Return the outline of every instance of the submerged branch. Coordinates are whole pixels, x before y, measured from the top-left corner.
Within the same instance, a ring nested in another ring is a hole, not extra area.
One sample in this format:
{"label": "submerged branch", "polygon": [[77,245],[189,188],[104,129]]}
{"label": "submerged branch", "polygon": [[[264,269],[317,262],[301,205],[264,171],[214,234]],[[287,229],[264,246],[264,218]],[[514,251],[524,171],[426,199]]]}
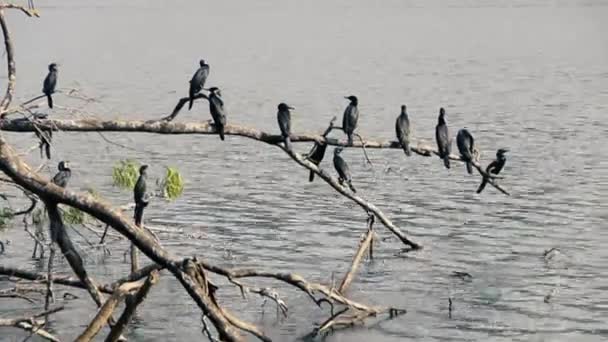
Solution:
{"label": "submerged branch", "polygon": [[351,265],[348,271],[345,275],[338,289],[340,293],[344,294],[352,281],[353,281],[356,273],[363,257],[366,251],[369,249],[371,250],[371,246],[373,239],[374,234],[373,226],[374,220],[374,216],[369,216],[368,221],[368,228],[367,232],[360,242],[359,247],[353,258]]}

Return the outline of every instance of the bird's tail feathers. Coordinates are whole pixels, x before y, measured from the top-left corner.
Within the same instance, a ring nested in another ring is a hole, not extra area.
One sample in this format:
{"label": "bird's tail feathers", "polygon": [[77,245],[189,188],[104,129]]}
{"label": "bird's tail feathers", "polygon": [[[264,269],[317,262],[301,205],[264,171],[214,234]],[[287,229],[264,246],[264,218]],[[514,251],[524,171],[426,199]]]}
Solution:
{"label": "bird's tail feathers", "polygon": [[355,193],[357,192],[355,188],[352,183],[352,181],[348,181],[348,185],[352,192]]}
{"label": "bird's tail feathers", "polygon": [[473,166],[471,162],[466,162],[466,168],[468,173],[471,174],[473,173]]}
{"label": "bird's tail feathers", "polygon": [[405,155],[409,157],[410,155],[411,157],[411,149],[409,145],[410,144],[403,144],[403,148]]}
{"label": "bird's tail feathers", "polygon": [[313,182],[315,174],[314,171],[310,171],[309,178],[309,182]]}
{"label": "bird's tail feathers", "polygon": [[190,94],[189,99],[189,105],[188,109],[191,110],[193,106],[194,99],[192,94]]}
{"label": "bird's tail feathers", "polygon": [[478,193],[478,194],[482,192],[486,186],[486,185],[488,182],[487,178],[484,177],[476,192]]}
{"label": "bird's tail feathers", "polygon": [[353,143],[353,137],[352,132],[351,134],[347,134],[348,138],[348,144],[350,147]]}
{"label": "bird's tail feathers", "polygon": [[218,132],[220,136],[220,138],[223,142],[225,138],[224,137],[224,126],[222,125],[221,124],[218,128]]}
{"label": "bird's tail feathers", "polygon": [[443,158],[444,166],[448,169],[450,169],[450,160],[449,155],[445,155]]}
{"label": "bird's tail feathers", "polygon": [[289,136],[285,136],[284,138],[285,148],[290,151],[292,150],[292,146],[291,143],[290,138]]}
{"label": "bird's tail feathers", "polygon": [[47,100],[49,108],[53,109],[51,108],[53,108],[53,100],[51,95],[49,94],[47,94]]}

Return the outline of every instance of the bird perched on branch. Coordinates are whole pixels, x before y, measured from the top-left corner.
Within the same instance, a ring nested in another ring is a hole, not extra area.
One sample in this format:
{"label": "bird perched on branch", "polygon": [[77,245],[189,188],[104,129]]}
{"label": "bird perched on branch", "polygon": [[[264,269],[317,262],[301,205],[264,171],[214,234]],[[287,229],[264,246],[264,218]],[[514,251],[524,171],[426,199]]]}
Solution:
{"label": "bird perched on branch", "polygon": [[350,172],[349,167],[345,160],[339,155],[343,151],[343,147],[338,147],[334,149],[334,155],[333,160],[334,166],[339,176],[339,183],[342,185],[345,181],[353,193],[356,193],[356,190],[352,183],[352,178]]}
{"label": "bird perched on branch", "polygon": [[139,176],[134,188],[134,197],[135,207],[134,220],[136,225],[140,226],[142,222],[144,209],[149,203],[149,200],[146,192],[147,188],[146,182],[148,165],[142,165],[139,170]]}
{"label": "bird perched on branch", "polygon": [[44,80],[43,85],[43,92],[47,98],[49,108],[53,108],[53,103],[52,94],[55,92],[57,83],[58,66],[56,63],[52,63],[48,66],[49,72]]}
{"label": "bird perched on branch", "polygon": [[467,171],[471,175],[473,171],[473,167],[472,163],[474,159],[475,152],[474,139],[470,132],[465,128],[458,131],[456,141],[457,139],[457,144],[462,160],[465,162]]}
{"label": "bird perched on branch", "polygon": [[213,87],[209,89],[210,93],[209,98],[210,111],[213,119],[215,127],[220,136],[221,140],[224,140],[224,129],[226,122],[226,115],[223,101],[221,98],[221,93],[218,87]]}
{"label": "bird perched on branch", "polygon": [[[315,143],[312,148],[307,157],[307,159],[311,161],[314,164],[318,166],[320,164],[324,157],[327,148],[327,144],[315,142]],[[311,170],[309,176],[309,182],[313,182],[315,173]]]}
{"label": "bird perched on branch", "polygon": [[410,141],[410,123],[408,115],[406,109],[406,105],[401,105],[401,112],[396,121],[396,133],[397,139],[401,145],[404,151],[407,156],[411,156]]}
{"label": "bird perched on branch", "polygon": [[357,126],[359,115],[358,104],[358,100],[356,96],[351,95],[345,98],[351,101],[344,111],[342,127],[344,132],[348,135],[348,145],[353,145],[353,134]]}
{"label": "bird perched on branch", "polygon": [[290,133],[291,121],[291,117],[290,110],[295,109],[284,103],[280,103],[278,106],[277,119],[281,134],[284,140],[284,143],[287,150],[291,150]]}
{"label": "bird perched on branch", "polygon": [[210,70],[210,67],[202,58],[199,62],[200,67],[194,74],[190,80],[189,95],[189,111],[192,108],[194,100],[194,96],[202,90],[204,89],[204,85],[209,74]]}
{"label": "bird perched on branch", "polygon": [[52,182],[58,186],[64,188],[66,187],[71,177],[71,169],[70,169],[67,161],[60,161],[58,165],[58,173],[53,177]]}
{"label": "bird perched on branch", "polygon": [[[486,168],[486,173],[490,175],[498,175],[505,166],[507,160],[505,154],[510,150],[501,148],[497,150],[496,155],[496,160],[492,161]],[[488,177],[484,175],[482,181],[477,190],[477,193],[481,193],[484,189],[488,182]]]}
{"label": "bird perched on branch", "polygon": [[448,169],[450,168],[450,161],[449,157],[451,153],[451,145],[452,143],[449,136],[449,132],[445,116],[446,114],[444,108],[440,108],[438,120],[436,127],[436,139],[438,150],[439,158],[443,159],[445,167]]}

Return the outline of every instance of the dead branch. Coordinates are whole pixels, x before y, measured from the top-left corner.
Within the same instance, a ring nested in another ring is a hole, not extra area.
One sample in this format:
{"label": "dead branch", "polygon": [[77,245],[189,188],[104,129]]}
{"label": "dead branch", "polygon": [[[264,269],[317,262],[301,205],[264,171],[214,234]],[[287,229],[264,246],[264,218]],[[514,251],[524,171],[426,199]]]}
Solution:
{"label": "dead branch", "polygon": [[[162,120],[158,121],[127,121],[123,120],[105,121],[94,119],[72,120],[46,120],[36,120],[36,124],[43,129],[83,132],[99,132],[103,131],[114,132],[140,132],[162,134],[192,134],[213,135],[217,134],[214,125],[208,122],[190,123],[171,122]],[[355,141],[349,146],[347,141],[316,134],[290,134],[291,142],[314,142],[349,148],[402,149],[398,141],[383,141],[365,140]],[[278,146],[283,140],[280,134],[272,134],[243,126],[227,124],[224,129],[224,134],[244,137]],[[11,120],[0,120],[0,130],[16,132],[34,132],[36,128],[32,122],[24,119],[15,119]],[[422,141],[412,141],[411,150],[419,155],[428,157],[439,154],[436,147],[426,144]],[[494,175],[487,174],[482,166],[476,162],[474,166],[482,176],[488,177],[488,183],[503,193],[508,195],[508,192],[493,180],[500,178]],[[462,162],[461,156],[452,154],[450,160]]]}
{"label": "dead branch", "polygon": [[116,291],[106,301],[101,307],[97,314],[80,336],[74,341],[81,342],[86,342],[92,340],[106,323],[107,324],[111,318],[114,310],[121,300],[123,298],[130,292],[136,291],[143,287],[147,281],[142,280],[135,282],[130,282],[120,285]]}
{"label": "dead branch", "polygon": [[[152,272],[163,268],[156,264],[151,264],[140,269],[136,272],[117,280],[112,283],[98,286],[98,290],[103,293],[112,294],[115,288],[126,282],[131,282],[139,280],[148,276]],[[46,284],[48,276],[47,274],[24,270],[17,268],[0,265],[0,275],[18,278]],[[86,285],[78,279],[73,277],[53,275],[53,282],[56,284],[83,289],[87,289]]]}
{"label": "dead branch", "polygon": [[[133,296],[132,300],[126,300],[126,306],[122,314],[116,324],[112,328],[105,341],[108,342],[114,342],[118,340],[126,326],[127,326],[136,310],[137,306],[141,304],[147,295],[151,287],[158,282],[159,276],[158,271],[154,270],[150,274],[141,288]],[[122,284],[119,289],[123,286]]]}
{"label": "dead branch", "polygon": [[8,319],[4,318],[0,318],[0,327],[13,327],[22,329],[31,333],[39,336],[49,341],[59,342],[60,340],[42,328],[43,322],[37,320],[37,318],[50,315],[50,314],[58,312],[65,308],[62,306],[28,317],[23,317]]}
{"label": "dead branch", "polygon": [[[168,116],[162,119],[162,120],[167,121],[171,121],[176,118],[180,111],[187,102],[189,102],[190,98],[188,97],[183,97],[185,98],[180,98],[177,104],[172,113]],[[201,99],[201,98],[208,99],[208,96],[202,93],[197,93],[193,98],[194,100]]]}
{"label": "dead branch", "polygon": [[85,284],[89,293],[97,305],[97,306],[101,306],[103,301],[103,297],[94,281],[88,274],[84,266],[82,259],[67,234],[56,202],[45,200],[48,215],[50,222],[51,239],[52,243],[56,243],[59,247],[72,269],[81,281],[81,282]]}
{"label": "dead branch", "polygon": [[[320,307],[322,303],[330,300],[337,303],[348,306],[361,311],[378,311],[379,309],[365,305],[349,299],[343,296],[333,289],[323,285],[306,281],[302,276],[292,273],[288,273],[261,271],[250,269],[228,269],[216,265],[212,265],[204,261],[198,260],[198,263],[205,269],[209,271],[226,277],[229,279],[256,277],[265,278],[271,278],[291,285],[303,291]],[[323,294],[328,299],[318,299],[314,296],[316,292]]]}
{"label": "dead branch", "polygon": [[38,14],[36,10],[31,10],[21,6],[12,4],[0,4],[0,25],[2,29],[5,45],[5,49],[7,60],[7,75],[8,80],[7,89],[4,97],[0,103],[0,118],[2,118],[4,113],[9,106],[13,98],[16,82],[16,65],[14,57],[14,49],[4,13],[4,9],[19,9],[28,16],[34,16],[38,17]]}
{"label": "dead branch", "polygon": [[340,293],[344,294],[347,289],[354,278],[356,274],[357,270],[365,252],[369,249],[371,249],[371,245],[373,240],[374,230],[373,231],[374,216],[370,215],[368,219],[368,228],[367,232],[360,242],[359,247],[353,258],[351,265],[348,271],[345,275],[338,289]]}
{"label": "dead branch", "polygon": [[29,17],[41,17],[36,9],[26,8],[22,6],[8,3],[9,4],[0,4],[0,10],[7,9],[16,9],[21,11],[26,15]]}
{"label": "dead branch", "polygon": [[[56,252],[55,243],[51,242],[49,257],[47,265],[47,276],[45,302],[45,311],[49,308],[51,303],[55,301],[53,289],[52,283],[53,285],[53,264]],[[48,321],[48,317],[45,317],[45,325]]]}

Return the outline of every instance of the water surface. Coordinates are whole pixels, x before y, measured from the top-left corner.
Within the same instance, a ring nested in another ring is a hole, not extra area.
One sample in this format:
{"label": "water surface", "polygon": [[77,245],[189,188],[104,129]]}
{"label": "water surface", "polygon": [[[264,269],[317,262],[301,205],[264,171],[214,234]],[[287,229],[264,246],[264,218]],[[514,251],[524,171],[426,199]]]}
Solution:
{"label": "water surface", "polygon": [[[17,13],[8,14],[17,52],[18,94],[22,100],[38,93],[49,61],[61,62],[60,87],[78,87],[101,101],[86,108],[89,114],[108,119],[156,119],[169,113],[178,97],[187,95],[187,83],[202,56],[212,65],[208,85],[221,87],[231,122],[276,132],[276,105],[283,100],[297,108],[292,117],[295,132],[322,132],[332,115],[340,115],[346,103],[342,96],[354,94],[360,97],[360,133],[376,139],[391,139],[400,104],[407,103],[416,137],[432,141],[439,106],[445,106],[452,133],[463,126],[471,129],[487,163],[500,146],[511,149],[503,183],[514,195],[506,197],[489,188],[481,195],[474,194],[479,178],[466,175],[462,164],[446,171],[438,158],[405,158],[400,150],[372,150],[373,170],[365,165],[360,151],[348,150],[343,153],[351,165],[357,188],[426,248],[414,254],[400,255],[401,244],[382,228],[374,262],[365,262],[350,295],[367,303],[407,308],[408,314],[395,320],[332,335],[328,341],[600,341],[608,338],[607,199],[608,165],[606,112],[608,108],[608,3],[604,1],[275,1],[58,1],[36,1],[44,16],[30,20]],[[148,224],[181,229],[184,234],[162,234],[163,242],[175,255],[200,257],[219,264],[298,272],[313,281],[327,282],[343,273],[365,228],[365,214],[322,182],[308,183],[308,173],[277,149],[239,137],[183,136],[103,133],[107,139],[136,149],[130,151],[108,143],[97,133],[58,133],[52,168],[62,158],[74,163],[73,189],[95,188],[117,205],[131,201],[131,194],[111,186],[111,164],[128,157],[150,164],[153,177],[161,176],[164,166],[178,166],[187,181],[184,196],[173,203],[155,202],[146,212]],[[200,339],[200,311],[169,274],[153,290],[128,335],[132,341],[183,341]],[[270,305],[263,316],[259,297],[243,301],[235,288],[221,288],[221,301],[245,319],[262,326],[277,341],[294,341],[327,316],[300,293],[279,283],[259,282],[276,287],[287,297],[291,315],[278,322]],[[54,317],[51,329],[70,341],[89,321],[96,310],[84,292],[76,292],[82,299],[65,302],[67,309]],[[98,251],[85,250],[87,266],[97,279],[110,282],[128,272],[122,256],[127,244],[117,243],[108,258]],[[44,270],[43,262],[29,260],[31,244],[17,221],[0,239],[12,241],[1,263]],[[209,120],[204,101],[177,117],[181,121]],[[32,309],[26,302],[1,301],[0,317]],[[2,133],[22,151],[35,144],[34,135]],[[21,332],[0,328],[0,341],[22,340]],[[450,276],[454,270],[473,274],[470,283]],[[561,252],[544,261],[543,251],[555,247]],[[447,297],[454,300],[453,316],[448,318]],[[548,304],[542,300],[550,291],[556,291]],[[27,160],[38,166],[35,152]],[[332,169],[330,159],[321,165]],[[60,271],[70,273],[64,262]]]}

